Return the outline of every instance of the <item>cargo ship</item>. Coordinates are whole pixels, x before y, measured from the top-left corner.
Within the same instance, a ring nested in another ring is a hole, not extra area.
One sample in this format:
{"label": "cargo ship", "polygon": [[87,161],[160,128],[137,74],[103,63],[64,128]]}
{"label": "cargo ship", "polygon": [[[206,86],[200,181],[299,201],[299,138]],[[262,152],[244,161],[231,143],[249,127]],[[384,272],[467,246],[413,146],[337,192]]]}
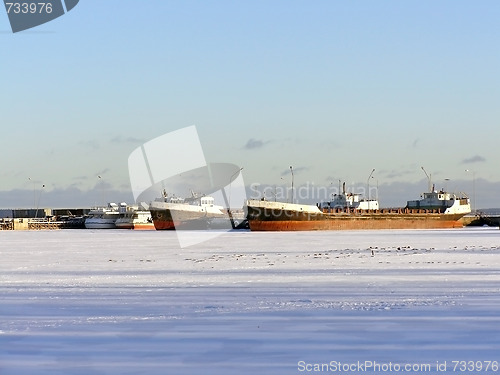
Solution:
{"label": "cargo ship", "polygon": [[264,200],[246,200],[246,206],[248,211],[247,215],[250,231],[295,231],[318,230],[350,230],[373,229],[420,229],[453,228],[464,226],[458,219],[471,212],[470,199],[464,194],[459,195],[443,191],[436,191],[433,186],[429,192],[423,193],[420,200],[408,201],[405,207],[397,208],[379,208],[378,200],[368,199],[361,199],[360,195],[346,192],[344,183],[343,192],[335,195],[331,201],[319,203],[315,205],[275,202]]}

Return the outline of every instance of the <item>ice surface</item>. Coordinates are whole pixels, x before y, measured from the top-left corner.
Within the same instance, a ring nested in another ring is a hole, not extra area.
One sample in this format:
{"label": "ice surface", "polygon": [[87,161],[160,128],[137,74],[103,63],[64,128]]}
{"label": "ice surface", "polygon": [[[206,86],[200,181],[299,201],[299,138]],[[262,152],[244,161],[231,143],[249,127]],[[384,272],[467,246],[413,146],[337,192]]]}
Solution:
{"label": "ice surface", "polygon": [[[482,370],[467,373],[499,373],[491,369],[484,371],[488,361],[500,361],[500,231],[496,228],[476,229],[275,233],[231,232],[193,247],[180,249],[174,232],[112,230],[0,231],[0,374],[273,374],[336,373],[334,364],[355,364],[370,361],[386,367],[393,364],[431,365],[431,371],[415,371],[410,373],[437,373],[436,365],[446,363],[447,373],[456,373],[453,361],[475,361],[468,366],[483,366]],[[396,371],[376,371],[362,367],[367,373],[392,373]],[[343,373],[363,373],[355,367]]]}

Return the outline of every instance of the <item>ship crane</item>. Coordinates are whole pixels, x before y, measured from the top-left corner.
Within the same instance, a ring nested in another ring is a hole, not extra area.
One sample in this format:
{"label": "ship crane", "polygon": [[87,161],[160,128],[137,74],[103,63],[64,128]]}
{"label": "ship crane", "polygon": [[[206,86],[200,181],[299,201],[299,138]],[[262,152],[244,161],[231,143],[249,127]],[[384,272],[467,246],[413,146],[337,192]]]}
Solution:
{"label": "ship crane", "polygon": [[428,180],[428,188],[429,192],[433,192],[434,189],[432,189],[431,180],[431,178],[432,174],[429,175],[425,170],[423,166],[421,168],[425,174]]}

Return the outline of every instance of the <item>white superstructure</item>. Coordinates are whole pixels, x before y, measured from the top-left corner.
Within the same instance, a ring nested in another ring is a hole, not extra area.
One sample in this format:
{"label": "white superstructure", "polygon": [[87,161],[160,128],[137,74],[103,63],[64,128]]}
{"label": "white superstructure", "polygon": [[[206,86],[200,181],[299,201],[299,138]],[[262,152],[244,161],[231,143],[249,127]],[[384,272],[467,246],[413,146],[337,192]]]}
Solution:
{"label": "white superstructure", "polygon": [[201,214],[204,216],[225,216],[226,214],[224,207],[215,204],[215,199],[210,196],[205,196],[199,197],[195,196],[185,199],[173,196],[169,198],[159,198],[150,203],[150,209],[155,210],[169,210],[172,212],[179,213],[182,217],[182,213],[196,213]]}
{"label": "white superstructure", "polygon": [[466,214],[471,212],[470,199],[464,194],[458,195],[441,190],[440,192],[433,189],[431,192],[423,193],[422,195],[422,199],[409,201],[407,203],[407,208],[418,209],[439,209],[443,210],[445,214]]}
{"label": "white superstructure", "polygon": [[119,216],[120,215],[118,205],[114,203],[109,203],[107,207],[95,207],[90,210],[89,215],[85,220],[85,227],[88,229],[112,229],[116,227],[115,223]]}
{"label": "white superstructure", "polygon": [[116,228],[121,229],[155,229],[153,223],[152,217],[147,204],[143,203],[142,202],[140,206],[136,205],[128,205],[125,203],[121,203],[119,209],[120,214],[118,218],[115,223]]}
{"label": "white superstructure", "polygon": [[319,203],[319,209],[346,209],[369,210],[379,210],[379,204],[378,200],[374,199],[363,199],[360,194],[350,193],[346,192],[345,184],[344,182],[342,193],[336,194],[333,195],[333,200]]}

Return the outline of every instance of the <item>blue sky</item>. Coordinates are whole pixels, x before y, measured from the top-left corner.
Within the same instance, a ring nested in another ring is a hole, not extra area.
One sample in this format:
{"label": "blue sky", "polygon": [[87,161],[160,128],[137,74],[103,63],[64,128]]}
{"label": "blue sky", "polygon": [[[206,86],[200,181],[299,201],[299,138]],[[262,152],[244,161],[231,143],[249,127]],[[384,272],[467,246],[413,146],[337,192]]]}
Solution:
{"label": "blue sky", "polygon": [[472,193],[473,176],[478,207],[500,207],[499,128],[500,110],[500,4],[496,1],[233,1],[176,1],[82,0],[71,12],[47,24],[12,35],[6,13],[0,10],[0,70],[1,148],[4,156],[0,173],[0,207],[29,207],[44,184],[42,204],[61,207],[95,205],[105,193],[107,200],[131,200],[127,163],[128,155],[144,142],[174,130],[196,124],[207,161],[232,163],[243,166],[245,183],[288,184],[289,165],[295,167],[295,184],[336,185],[339,179],[364,185],[373,167],[382,202],[395,206],[415,197],[428,186],[420,166],[424,166],[438,186],[448,178],[448,188]]}

